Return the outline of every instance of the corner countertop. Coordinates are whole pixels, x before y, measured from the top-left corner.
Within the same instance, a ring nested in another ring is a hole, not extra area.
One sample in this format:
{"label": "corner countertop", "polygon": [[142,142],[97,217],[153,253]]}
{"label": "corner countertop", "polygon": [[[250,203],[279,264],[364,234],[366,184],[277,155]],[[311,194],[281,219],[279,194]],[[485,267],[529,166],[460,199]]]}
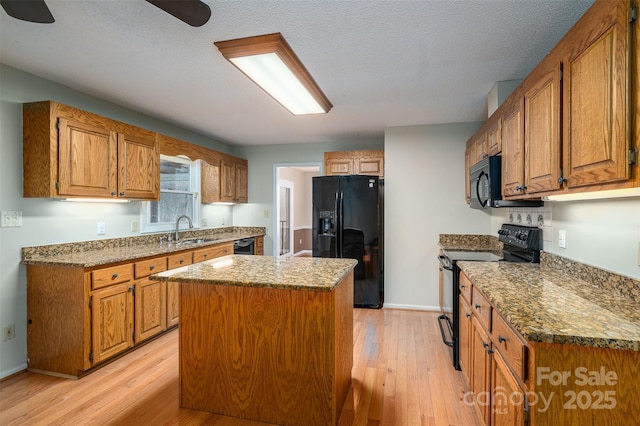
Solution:
{"label": "corner countertop", "polygon": [[23,251],[22,264],[89,268],[161,255],[202,248],[217,244],[232,242],[243,238],[265,236],[264,228],[250,228],[232,227],[227,228],[199,231],[181,231],[182,240],[197,238],[207,238],[206,242],[187,244],[160,242],[160,235],[165,236],[166,234],[154,234],[138,237],[90,241],[31,247],[24,247]]}
{"label": "corner countertop", "polygon": [[230,255],[160,273],[150,276],[154,280],[202,284],[273,288],[293,290],[331,291],[339,284],[356,265],[358,261],[351,259],[315,258],[305,257],[284,257]]}
{"label": "corner countertop", "polygon": [[460,268],[471,281],[524,338],[530,341],[581,345],[585,346],[640,351],[640,304],[632,298],[623,296],[596,285],[569,275],[556,269],[543,267],[538,264],[499,262],[482,262],[458,261]]}

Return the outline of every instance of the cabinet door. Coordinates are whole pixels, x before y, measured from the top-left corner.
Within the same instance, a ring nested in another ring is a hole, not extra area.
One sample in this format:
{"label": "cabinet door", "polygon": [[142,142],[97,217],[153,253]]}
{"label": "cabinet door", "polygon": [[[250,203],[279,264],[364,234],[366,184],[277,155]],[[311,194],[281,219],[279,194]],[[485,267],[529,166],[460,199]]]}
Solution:
{"label": "cabinet door", "polygon": [[325,176],[344,175],[349,175],[354,173],[353,160],[350,158],[330,158],[325,160]]}
{"label": "cabinet door", "polygon": [[235,202],[242,203],[246,203],[248,200],[248,169],[246,165],[238,163],[236,163],[235,196]]}
{"label": "cabinet door", "polygon": [[93,359],[93,365],[124,351],[133,346],[134,303],[133,298],[133,287],[128,283],[110,286],[93,292],[92,297],[92,337]]}
{"label": "cabinet door", "polygon": [[469,170],[471,165],[471,149],[467,148],[465,152],[465,200],[467,204],[470,204],[470,179]]}
{"label": "cabinet door", "polygon": [[628,2],[618,1],[601,6],[602,13],[589,15],[590,20],[576,27],[567,35],[571,37],[570,48],[564,59],[564,75],[563,94],[564,116],[563,140],[564,174],[568,188],[627,180],[630,174],[628,162],[628,136],[630,120],[628,114],[629,80],[627,74],[629,65],[628,20]]}
{"label": "cabinet door", "polygon": [[475,396],[476,408],[484,425],[490,424],[490,372],[491,367],[490,360],[491,342],[487,333],[477,320],[475,316],[472,316],[471,329],[471,338],[470,373],[471,390]]}
{"label": "cabinet door", "polygon": [[223,256],[230,255],[234,253],[234,248],[233,243],[221,243],[223,244],[218,244],[202,249],[194,250],[193,255],[193,263],[196,263],[212,259]]}
{"label": "cabinet door", "polygon": [[474,154],[472,158],[472,165],[477,163],[486,157],[488,152],[487,148],[487,144],[486,133],[482,132],[474,141],[473,144],[474,148],[473,152]]}
{"label": "cabinet door", "polygon": [[160,160],[158,145],[154,134],[120,134],[118,136],[118,196],[126,198],[159,200],[160,192],[159,186],[160,182],[159,166]]}
{"label": "cabinet door", "polygon": [[164,281],[153,281],[145,278],[136,282],[135,287],[135,339],[137,343],[147,339],[165,330],[167,317],[166,312],[166,285]]}
{"label": "cabinet door", "polygon": [[486,143],[488,155],[495,155],[499,154],[502,150],[502,122],[500,117],[496,117],[493,122],[489,124],[486,133]]}
{"label": "cabinet door", "polygon": [[220,167],[220,186],[221,184],[220,200],[224,202],[234,202],[236,197],[235,189],[236,183],[236,168],[235,163],[231,162],[227,160],[221,160]]}
{"label": "cabinet door", "polygon": [[255,241],[254,252],[255,255],[264,255],[264,237],[262,236],[258,236],[260,237],[255,237]]}
{"label": "cabinet door", "polygon": [[220,202],[221,198],[220,165],[218,164],[211,165],[203,161],[201,163],[201,187],[202,195],[201,202],[206,204],[211,203]]}
{"label": "cabinet door", "polygon": [[384,157],[364,157],[354,159],[355,174],[377,176],[383,179],[384,175]]}
{"label": "cabinet door", "polygon": [[561,147],[560,140],[560,64],[553,63],[550,70],[546,73],[530,88],[525,92],[525,143],[525,183],[527,193],[533,193],[554,190],[559,188]]}
{"label": "cabinet door", "polygon": [[109,129],[60,118],[58,122],[59,126],[59,134],[58,195],[65,196],[106,197],[112,197],[116,195],[117,183],[117,134]]}
{"label": "cabinet door", "polygon": [[168,329],[169,328],[179,324],[179,283],[175,282],[167,282],[167,317],[166,324]]}
{"label": "cabinet door", "polygon": [[471,321],[471,308],[462,297],[459,300],[459,360],[460,368],[467,385],[470,385],[470,343]]}
{"label": "cabinet door", "polygon": [[523,112],[523,97],[518,97],[516,101],[506,110],[502,120],[502,193],[503,197],[514,197],[522,194],[524,183],[524,145]]}
{"label": "cabinet door", "polygon": [[525,426],[525,415],[528,410],[528,403],[525,395],[512,374],[499,352],[497,351],[492,355],[491,396],[491,426]]}

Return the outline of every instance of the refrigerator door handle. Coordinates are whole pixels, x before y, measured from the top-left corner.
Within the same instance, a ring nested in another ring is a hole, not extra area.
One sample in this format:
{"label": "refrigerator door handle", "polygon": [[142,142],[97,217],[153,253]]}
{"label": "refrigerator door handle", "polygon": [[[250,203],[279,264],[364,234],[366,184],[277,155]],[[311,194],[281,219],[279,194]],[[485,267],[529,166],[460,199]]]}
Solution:
{"label": "refrigerator door handle", "polygon": [[335,234],[336,257],[340,257],[340,238],[339,215],[338,217],[339,211],[339,193],[337,192],[335,193],[334,212],[334,218],[333,223],[335,227],[334,236]]}

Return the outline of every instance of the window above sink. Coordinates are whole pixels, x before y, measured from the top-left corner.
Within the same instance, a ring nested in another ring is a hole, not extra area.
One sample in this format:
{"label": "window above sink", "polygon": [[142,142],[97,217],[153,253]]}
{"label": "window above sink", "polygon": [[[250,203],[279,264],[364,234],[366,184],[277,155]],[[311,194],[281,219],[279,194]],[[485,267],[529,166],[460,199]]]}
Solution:
{"label": "window above sink", "polygon": [[[201,222],[200,202],[199,198],[200,192],[200,163],[181,156],[171,156],[161,155],[160,162],[160,201],[141,202],[140,220],[142,233],[159,232],[165,231],[170,232],[175,230],[176,219],[182,215],[188,215],[192,220],[194,228],[200,228]],[[188,229],[188,224],[184,221],[180,225],[182,229]]]}

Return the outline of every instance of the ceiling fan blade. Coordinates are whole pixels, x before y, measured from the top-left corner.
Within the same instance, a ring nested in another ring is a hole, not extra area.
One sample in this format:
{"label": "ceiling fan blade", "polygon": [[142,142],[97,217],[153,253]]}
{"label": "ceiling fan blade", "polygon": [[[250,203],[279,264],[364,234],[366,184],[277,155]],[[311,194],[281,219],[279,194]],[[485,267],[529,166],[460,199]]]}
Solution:
{"label": "ceiling fan blade", "polygon": [[55,20],[44,0],[0,0],[0,4],[9,16],[20,20],[37,23],[53,23]]}
{"label": "ceiling fan blade", "polygon": [[209,19],[211,15],[211,10],[207,4],[199,0],[145,0],[193,27],[199,27],[205,24]]}

